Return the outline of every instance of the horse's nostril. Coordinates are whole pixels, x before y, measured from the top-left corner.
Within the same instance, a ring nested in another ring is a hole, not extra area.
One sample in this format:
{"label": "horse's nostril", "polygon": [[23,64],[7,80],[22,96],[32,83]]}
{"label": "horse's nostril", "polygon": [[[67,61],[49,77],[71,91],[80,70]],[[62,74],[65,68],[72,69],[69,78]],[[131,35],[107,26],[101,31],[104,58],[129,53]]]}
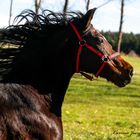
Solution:
{"label": "horse's nostril", "polygon": [[131,78],[133,75],[133,68],[129,68],[131,69],[127,69],[127,75],[128,73]]}

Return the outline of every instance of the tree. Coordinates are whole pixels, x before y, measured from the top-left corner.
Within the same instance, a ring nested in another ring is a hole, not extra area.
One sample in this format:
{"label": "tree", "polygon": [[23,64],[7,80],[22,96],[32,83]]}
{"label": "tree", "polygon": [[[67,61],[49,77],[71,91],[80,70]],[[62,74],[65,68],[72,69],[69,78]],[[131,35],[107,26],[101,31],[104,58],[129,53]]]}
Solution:
{"label": "tree", "polygon": [[122,35],[123,37],[122,28],[123,23],[124,11],[124,0],[121,0],[121,13],[120,20],[119,31],[118,38],[117,49],[119,53],[121,49]]}
{"label": "tree", "polygon": [[[86,10],[88,11],[89,10],[90,0],[87,0],[86,6]],[[85,0],[85,1],[86,1],[86,0]]]}
{"label": "tree", "polygon": [[10,4],[9,17],[9,26],[11,23],[12,11],[13,4],[13,0],[11,0]]}
{"label": "tree", "polygon": [[65,14],[67,12],[69,0],[65,0],[65,1],[63,9],[63,13]]}
{"label": "tree", "polygon": [[35,11],[37,15],[39,13],[39,9],[41,4],[41,0],[35,0]]}

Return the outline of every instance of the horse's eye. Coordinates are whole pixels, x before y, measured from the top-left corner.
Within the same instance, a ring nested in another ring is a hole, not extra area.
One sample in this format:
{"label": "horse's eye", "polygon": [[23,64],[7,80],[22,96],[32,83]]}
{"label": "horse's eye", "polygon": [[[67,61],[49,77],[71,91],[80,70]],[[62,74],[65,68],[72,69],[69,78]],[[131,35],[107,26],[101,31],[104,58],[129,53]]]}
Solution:
{"label": "horse's eye", "polygon": [[103,38],[99,37],[95,37],[95,41],[99,44],[103,43]]}

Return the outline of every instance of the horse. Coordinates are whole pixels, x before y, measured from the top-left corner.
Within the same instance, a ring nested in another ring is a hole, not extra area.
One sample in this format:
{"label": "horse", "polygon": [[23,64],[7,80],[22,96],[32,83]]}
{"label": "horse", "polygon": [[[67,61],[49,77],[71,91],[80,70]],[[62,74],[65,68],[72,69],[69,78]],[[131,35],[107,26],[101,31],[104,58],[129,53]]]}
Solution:
{"label": "horse", "polygon": [[102,77],[113,83],[119,87],[123,87],[130,83],[133,75],[133,67],[126,61],[122,57],[119,52],[115,52],[110,44],[100,32],[95,29],[91,23],[93,17],[96,10],[95,8],[88,11],[85,14],[73,12],[66,14],[56,13],[45,9],[41,14],[36,14],[30,10],[25,10],[15,18],[15,24],[11,25],[6,28],[0,29],[0,107],[0,140],[63,140],[63,130],[61,117],[61,108],[70,80],[74,73],[80,73],[90,80],[92,79],[91,74],[95,75],[95,77]]}

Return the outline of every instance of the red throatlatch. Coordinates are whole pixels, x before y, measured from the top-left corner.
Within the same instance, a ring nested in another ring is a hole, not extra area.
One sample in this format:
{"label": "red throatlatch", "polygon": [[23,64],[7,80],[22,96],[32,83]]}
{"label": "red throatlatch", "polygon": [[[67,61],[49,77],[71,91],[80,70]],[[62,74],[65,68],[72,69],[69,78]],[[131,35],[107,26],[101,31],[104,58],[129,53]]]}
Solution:
{"label": "red throatlatch", "polygon": [[94,78],[89,75],[83,72],[80,72],[79,68],[80,56],[83,46],[87,48],[95,54],[99,56],[101,59],[103,63],[102,64],[95,75],[97,78],[107,63],[109,61],[110,61],[116,57],[120,55],[120,54],[119,52],[115,52],[115,53],[109,56],[107,56],[101,53],[91,46],[87,44],[87,42],[83,39],[73,23],[71,22],[69,22],[69,23],[77,36],[79,40],[79,46],[77,54],[76,63],[76,72],[79,73],[79,72],[83,75],[90,80],[91,80]]}

